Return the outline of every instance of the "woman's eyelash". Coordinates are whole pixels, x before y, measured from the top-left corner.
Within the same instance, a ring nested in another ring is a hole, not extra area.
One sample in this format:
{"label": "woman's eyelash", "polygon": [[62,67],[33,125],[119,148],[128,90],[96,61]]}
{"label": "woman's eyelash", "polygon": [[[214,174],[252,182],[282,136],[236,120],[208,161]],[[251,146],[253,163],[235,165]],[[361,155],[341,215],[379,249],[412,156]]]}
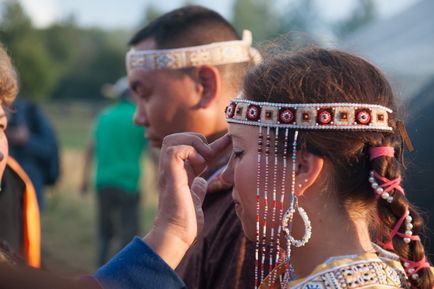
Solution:
{"label": "woman's eyelash", "polygon": [[243,154],[245,152],[241,151],[233,151],[234,157],[235,158],[240,158]]}

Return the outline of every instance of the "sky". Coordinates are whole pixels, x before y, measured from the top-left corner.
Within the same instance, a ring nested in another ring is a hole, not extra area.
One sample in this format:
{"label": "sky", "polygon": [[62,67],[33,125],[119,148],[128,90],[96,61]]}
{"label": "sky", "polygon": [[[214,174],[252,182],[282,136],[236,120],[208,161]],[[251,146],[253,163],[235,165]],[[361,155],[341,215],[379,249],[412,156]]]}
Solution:
{"label": "sky", "polygon": [[[155,6],[162,11],[166,12],[183,5],[186,0],[167,0],[163,1],[147,0],[20,0],[35,25],[39,27],[45,27],[56,21],[73,14],[80,26],[97,26],[110,29],[113,28],[131,28],[137,26],[140,20],[143,16],[147,6],[151,4]],[[316,0],[316,4],[323,17],[327,20],[337,20],[343,18],[351,12],[357,0]],[[402,11],[420,0],[375,0],[379,11],[380,17],[386,18]],[[231,18],[231,12],[233,4],[233,0],[196,0],[191,2],[196,3],[210,8],[217,11],[227,18]],[[278,5],[284,5],[292,0],[269,0],[272,1],[277,1]]]}

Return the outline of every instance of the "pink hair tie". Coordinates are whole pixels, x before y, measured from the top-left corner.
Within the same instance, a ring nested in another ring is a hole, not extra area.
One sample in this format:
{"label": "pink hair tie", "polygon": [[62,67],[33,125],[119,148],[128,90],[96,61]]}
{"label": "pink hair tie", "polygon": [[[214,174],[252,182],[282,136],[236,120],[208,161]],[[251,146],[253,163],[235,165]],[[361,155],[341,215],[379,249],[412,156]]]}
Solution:
{"label": "pink hair tie", "polygon": [[370,159],[371,161],[377,158],[382,157],[394,157],[394,155],[395,151],[393,147],[384,146],[382,147],[370,147],[369,149],[369,153]]}
{"label": "pink hair tie", "polygon": [[419,271],[422,269],[426,268],[430,268],[430,264],[426,261],[426,257],[424,256],[421,260],[417,262],[406,259],[401,257],[402,258],[400,258],[404,266],[404,268],[407,274],[407,276],[411,276],[414,279],[418,279],[419,277],[417,273]]}
{"label": "pink hair tie", "polygon": [[[397,222],[392,230],[390,234],[390,239],[388,242],[384,243],[379,242],[380,245],[385,249],[389,250],[394,251],[394,247],[392,241],[395,235],[399,236],[403,238],[405,243],[409,243],[411,241],[420,241],[420,237],[417,235],[412,235],[412,231],[408,228],[406,228],[406,232],[405,234],[404,234],[398,231],[404,222],[406,222],[406,227],[408,226],[407,225],[411,224],[411,220],[412,220],[409,214],[408,208],[406,208],[404,213],[400,219]],[[408,235],[407,232],[408,232],[410,233]]]}
{"label": "pink hair tie", "polygon": [[374,177],[382,181],[384,183],[379,186],[384,189],[384,192],[389,192],[394,189],[398,190],[400,192],[404,195],[405,195],[404,189],[400,186],[401,181],[401,177],[399,177],[393,180],[390,180],[380,175],[376,172],[374,172]]}

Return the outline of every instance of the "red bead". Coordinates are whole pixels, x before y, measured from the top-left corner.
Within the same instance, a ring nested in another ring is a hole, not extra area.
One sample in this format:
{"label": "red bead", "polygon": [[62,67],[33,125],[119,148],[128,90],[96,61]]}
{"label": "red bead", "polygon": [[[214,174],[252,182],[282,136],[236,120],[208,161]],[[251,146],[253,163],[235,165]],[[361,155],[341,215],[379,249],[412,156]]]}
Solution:
{"label": "red bead", "polygon": [[247,109],[246,117],[248,120],[255,121],[259,119],[260,117],[261,108],[259,106],[255,105],[249,105]]}

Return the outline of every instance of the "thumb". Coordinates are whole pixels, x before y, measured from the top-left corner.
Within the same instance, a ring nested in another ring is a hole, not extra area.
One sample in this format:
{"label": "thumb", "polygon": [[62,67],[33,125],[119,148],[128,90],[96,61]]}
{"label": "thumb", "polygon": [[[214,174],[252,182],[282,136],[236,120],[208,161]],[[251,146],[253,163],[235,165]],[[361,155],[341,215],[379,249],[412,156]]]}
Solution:
{"label": "thumb", "polygon": [[196,207],[197,206],[202,207],[202,204],[204,200],[207,190],[208,184],[206,180],[204,178],[200,177],[196,177],[193,181],[191,187],[191,191],[193,195],[193,199]]}
{"label": "thumb", "polygon": [[194,204],[195,211],[196,217],[197,232],[197,236],[200,236],[204,226],[204,214],[202,209],[202,205],[207,191],[207,188],[208,184],[206,180],[200,177],[196,177],[193,181],[191,187],[192,197]]}

